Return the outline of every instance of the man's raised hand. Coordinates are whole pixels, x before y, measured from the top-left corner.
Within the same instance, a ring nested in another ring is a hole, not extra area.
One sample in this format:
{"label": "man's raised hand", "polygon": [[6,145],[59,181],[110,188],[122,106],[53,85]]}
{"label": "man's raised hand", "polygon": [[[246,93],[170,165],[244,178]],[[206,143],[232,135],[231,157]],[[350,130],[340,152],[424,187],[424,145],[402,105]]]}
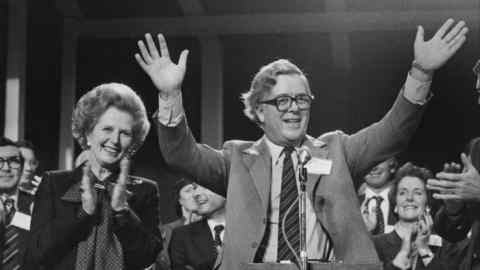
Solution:
{"label": "man's raised hand", "polygon": [[454,20],[450,18],[441,26],[430,40],[426,41],[424,39],[424,30],[422,26],[418,26],[414,46],[414,61],[425,71],[433,71],[439,68],[462,46],[466,39],[466,35],[468,31],[464,21],[460,21],[452,28]]}
{"label": "man's raised hand", "polygon": [[171,95],[175,95],[180,92],[185,73],[188,54],[188,50],[183,50],[180,55],[178,63],[176,64],[171,60],[167,44],[163,35],[158,33],[158,39],[160,51],[159,52],[151,35],[147,33],[145,36],[146,44],[141,40],[138,41],[138,45],[140,53],[135,53],[135,58],[140,66],[151,79],[158,90],[161,97],[167,97]]}

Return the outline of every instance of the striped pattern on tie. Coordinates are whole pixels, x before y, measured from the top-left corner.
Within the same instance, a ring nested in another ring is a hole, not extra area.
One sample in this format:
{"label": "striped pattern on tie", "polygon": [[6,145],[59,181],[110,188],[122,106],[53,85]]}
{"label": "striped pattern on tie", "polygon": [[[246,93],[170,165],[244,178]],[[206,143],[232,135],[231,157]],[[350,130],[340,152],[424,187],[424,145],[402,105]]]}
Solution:
{"label": "striped pattern on tie", "polygon": [[[299,218],[299,208],[297,199],[298,197],[298,190],[296,182],[295,172],[291,155],[294,150],[294,147],[285,147],[283,151],[285,156],[283,161],[282,180],[280,197],[279,218],[278,248],[277,259],[278,261],[287,260],[291,260],[292,262],[296,262],[294,253],[292,252],[284,238],[282,231],[285,231],[285,235],[298,257],[300,243]],[[283,225],[283,221],[288,209],[292,206],[285,219],[285,223]]]}
{"label": "striped pattern on tie", "polygon": [[380,206],[384,199],[380,196],[374,196],[373,199],[376,200],[376,218],[377,222],[376,226],[372,232],[373,235],[381,234],[384,233],[384,228],[385,226],[384,221],[384,217],[383,212]]}
{"label": "striped pattern on tie", "polygon": [[19,250],[19,234],[18,229],[14,226],[8,225],[5,230],[5,237],[4,248],[2,256],[2,270],[15,270],[20,269],[20,256],[18,256]]}

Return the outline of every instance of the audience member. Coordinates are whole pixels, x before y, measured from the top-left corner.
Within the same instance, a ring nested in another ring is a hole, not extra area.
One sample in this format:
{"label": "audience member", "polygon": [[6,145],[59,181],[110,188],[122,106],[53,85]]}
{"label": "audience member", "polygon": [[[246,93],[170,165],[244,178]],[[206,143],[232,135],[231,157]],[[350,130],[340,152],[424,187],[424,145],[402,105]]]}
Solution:
{"label": "audience member", "polygon": [[398,215],[398,220],[393,231],[389,233],[378,235],[373,238],[379,256],[384,265],[384,270],[395,269],[433,269],[437,270],[444,269],[448,269],[446,266],[445,256],[440,247],[442,244],[441,238],[436,235],[432,235],[433,220],[430,214],[429,205],[431,198],[426,188],[426,180],[432,177],[432,173],[427,169],[415,166],[411,163],[407,163],[399,169],[395,177],[395,181],[390,192],[390,199],[393,206],[395,214]]}
{"label": "audience member", "polygon": [[396,221],[395,215],[391,211],[390,203],[388,197],[389,192],[391,188],[392,181],[398,166],[398,162],[395,157],[393,157],[378,164],[364,177],[365,183],[365,187],[363,195],[359,195],[361,206],[361,212],[368,230],[374,235],[391,232]]}
{"label": "audience member", "polygon": [[[298,207],[293,207],[288,216],[285,211],[298,197],[295,169],[297,164],[297,147],[304,146],[309,149],[314,159],[325,166],[315,166],[307,183],[307,249],[309,259],[331,260],[334,256],[337,260],[347,263],[377,264],[379,261],[369,234],[365,227],[360,213],[352,179],[362,175],[375,164],[396,154],[404,148],[420,121],[424,105],[428,99],[431,77],[434,71],[442,66],[463,44],[467,30],[463,21],[452,27],[455,21],[448,19],[430,40],[425,41],[423,28],[419,26],[414,44],[414,62],[395,104],[382,120],[350,136],[338,131],[315,138],[306,135],[313,98],[307,78],[299,68],[287,60],[277,60],[261,68],[252,82],[250,91],[244,94],[245,114],[263,130],[264,136],[256,142],[240,141],[225,142],[223,150],[216,150],[205,145],[197,144],[188,126],[182,103],[181,89],[186,69],[188,51],[182,51],[178,64],[172,63],[163,35],[158,35],[160,51],[159,53],[150,34],[146,34],[146,46],[142,40],[138,42],[140,53],[135,55],[137,62],[149,76],[159,92],[158,131],[160,148],[167,164],[194,177],[202,185],[221,195],[227,194],[226,222],[228,226],[226,233],[222,269],[239,270],[243,263],[260,262],[298,261],[299,234]],[[290,250],[279,232],[283,229],[279,224],[285,216],[291,225],[286,237],[294,246],[295,253]]]}
{"label": "audience member", "polygon": [[47,172],[44,176],[37,193],[33,215],[31,235],[27,252],[27,262],[32,269],[94,270],[98,269],[109,270],[124,270],[142,269],[152,264],[162,247],[161,238],[158,228],[159,224],[159,199],[158,188],[154,182],[133,178],[128,175],[131,155],[141,146],[150,128],[144,105],[139,96],[126,85],[115,83],[101,84],[83,95],[77,103],[73,113],[72,133],[83,149],[89,149],[88,161],[82,166],[70,171]]}
{"label": "audience member", "polygon": [[462,172],[459,164],[452,163],[444,165],[444,171],[436,175],[437,179],[430,179],[428,182],[428,188],[434,191],[433,197],[437,199],[443,200],[444,204],[440,209],[435,217],[435,230],[443,237],[451,242],[455,242],[456,246],[450,257],[450,261],[455,262],[459,270],[463,270],[480,269],[480,176],[478,172],[480,169],[480,138],[475,138],[468,143],[465,153],[460,156],[464,167]]}
{"label": "audience member", "polygon": [[29,193],[25,192],[19,188],[24,163],[19,146],[15,142],[1,136],[0,141],[0,232],[1,244],[0,252],[2,260],[0,269],[6,270],[15,269],[22,269],[22,259],[24,254],[28,236],[28,232],[30,229],[30,218],[34,197]]}
{"label": "audience member", "polygon": [[36,192],[41,181],[41,177],[36,174],[39,163],[36,153],[36,149],[34,145],[30,141],[22,140],[17,143],[20,148],[21,154],[24,160],[23,170],[19,188],[28,193],[35,195]]}
{"label": "audience member", "polygon": [[197,214],[198,204],[195,200],[194,195],[198,185],[187,177],[183,177],[175,183],[174,191],[177,197],[176,207],[176,211],[179,218],[169,223],[162,225],[160,229],[163,240],[163,249],[158,256],[155,270],[163,270],[172,269],[168,252],[168,248],[173,230],[178,227],[200,220],[203,217]]}
{"label": "audience member", "polygon": [[217,257],[222,255],[223,239],[225,224],[225,198],[199,185],[194,191],[194,197],[198,207],[197,212],[206,218],[199,221],[173,229],[169,250],[170,258],[173,270],[183,270],[187,269],[204,270],[210,270],[215,269],[219,266],[220,260],[216,266],[215,264]]}

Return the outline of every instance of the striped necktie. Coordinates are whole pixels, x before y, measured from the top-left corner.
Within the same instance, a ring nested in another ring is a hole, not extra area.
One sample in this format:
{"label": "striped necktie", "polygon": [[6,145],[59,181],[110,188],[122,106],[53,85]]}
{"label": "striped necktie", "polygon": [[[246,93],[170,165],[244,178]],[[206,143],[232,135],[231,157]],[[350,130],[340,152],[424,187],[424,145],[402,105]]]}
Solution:
{"label": "striped necktie", "polygon": [[372,232],[373,235],[381,234],[384,233],[385,227],[384,216],[383,212],[381,208],[381,205],[384,199],[380,196],[374,196],[373,199],[376,200],[376,208],[377,206],[376,213],[376,218],[377,222],[376,226]]}
{"label": "striped necktie", "polygon": [[19,243],[19,229],[14,226],[10,225],[12,219],[15,212],[14,200],[10,198],[6,198],[3,203],[6,213],[6,223],[3,248],[2,257],[2,270],[16,270],[20,269]]}
{"label": "striped necktie", "polygon": [[[279,225],[277,259],[278,261],[287,260],[294,262],[296,262],[295,258],[295,254],[298,255],[300,244],[299,218],[298,195],[298,190],[296,182],[295,172],[291,155],[294,150],[294,147],[285,147],[283,151],[284,155],[280,198],[279,217]],[[294,251],[290,250],[288,243],[289,243]]]}

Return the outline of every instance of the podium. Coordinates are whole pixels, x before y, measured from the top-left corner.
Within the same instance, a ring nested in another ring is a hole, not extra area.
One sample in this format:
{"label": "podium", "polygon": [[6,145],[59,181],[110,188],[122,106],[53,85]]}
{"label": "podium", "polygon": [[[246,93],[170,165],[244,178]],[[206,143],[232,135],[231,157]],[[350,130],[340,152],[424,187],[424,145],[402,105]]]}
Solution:
{"label": "podium", "polygon": [[[308,263],[308,270],[382,270],[383,268],[382,264],[349,264],[343,263],[334,262],[330,263]],[[295,264],[289,263],[285,264],[281,263],[247,263],[242,265],[242,270],[299,270]]]}

